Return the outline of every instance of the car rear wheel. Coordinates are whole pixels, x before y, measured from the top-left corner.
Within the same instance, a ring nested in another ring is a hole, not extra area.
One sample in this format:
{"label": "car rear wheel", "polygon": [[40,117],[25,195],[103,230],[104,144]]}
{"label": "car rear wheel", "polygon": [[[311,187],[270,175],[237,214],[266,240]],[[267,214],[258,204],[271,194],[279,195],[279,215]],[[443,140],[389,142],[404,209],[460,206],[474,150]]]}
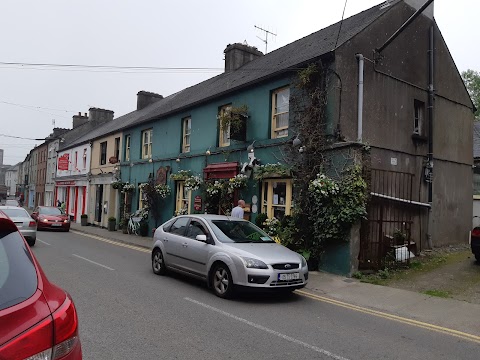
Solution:
{"label": "car rear wheel", "polygon": [[30,247],[33,247],[35,244],[36,240],[32,239],[28,239],[27,242]]}
{"label": "car rear wheel", "polygon": [[222,298],[229,298],[233,295],[233,291],[234,285],[232,279],[231,273],[229,269],[225,264],[221,263],[216,265],[212,274],[212,279],[211,284],[215,294],[216,295]]}
{"label": "car rear wheel", "polygon": [[164,260],[162,252],[159,248],[155,248],[152,254],[152,268],[153,272],[157,275],[163,275],[166,273],[166,269]]}

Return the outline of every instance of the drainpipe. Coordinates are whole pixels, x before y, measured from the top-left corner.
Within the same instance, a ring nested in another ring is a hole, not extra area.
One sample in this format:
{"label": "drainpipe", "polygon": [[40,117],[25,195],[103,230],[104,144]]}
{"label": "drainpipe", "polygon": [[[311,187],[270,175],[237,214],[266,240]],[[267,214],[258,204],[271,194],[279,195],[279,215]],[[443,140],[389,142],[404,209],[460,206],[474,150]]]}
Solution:
{"label": "drainpipe", "polygon": [[433,128],[434,106],[434,84],[433,86],[434,78],[434,26],[431,26],[429,33],[429,75],[428,98],[428,124],[429,128],[428,135],[428,165],[431,175],[428,184],[428,202],[430,205],[428,223],[428,230],[427,239],[428,245],[431,249],[433,246],[432,236],[431,232],[433,228],[433,216],[432,212],[433,194]]}
{"label": "drainpipe", "polygon": [[357,140],[358,142],[362,142],[362,138],[363,136],[362,132],[363,124],[363,93],[364,71],[364,56],[361,54],[356,54],[356,58],[358,59],[358,69],[359,73],[358,74],[358,105],[357,128],[357,135],[358,133]]}

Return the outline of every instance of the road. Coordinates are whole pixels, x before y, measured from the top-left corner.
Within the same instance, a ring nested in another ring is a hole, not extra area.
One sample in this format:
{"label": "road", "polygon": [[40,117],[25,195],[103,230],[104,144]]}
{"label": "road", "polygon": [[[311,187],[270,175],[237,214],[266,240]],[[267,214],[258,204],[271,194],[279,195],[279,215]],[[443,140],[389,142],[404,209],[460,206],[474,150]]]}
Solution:
{"label": "road", "polygon": [[307,297],[296,292],[290,296],[267,295],[243,295],[233,300],[223,300],[214,296],[203,283],[177,275],[156,276],[151,271],[149,250],[76,233],[39,232],[34,252],[50,280],[63,287],[73,296],[79,314],[81,339],[85,359],[99,360],[130,359],[335,359],[422,359],[478,359],[479,343],[439,332],[410,325]]}

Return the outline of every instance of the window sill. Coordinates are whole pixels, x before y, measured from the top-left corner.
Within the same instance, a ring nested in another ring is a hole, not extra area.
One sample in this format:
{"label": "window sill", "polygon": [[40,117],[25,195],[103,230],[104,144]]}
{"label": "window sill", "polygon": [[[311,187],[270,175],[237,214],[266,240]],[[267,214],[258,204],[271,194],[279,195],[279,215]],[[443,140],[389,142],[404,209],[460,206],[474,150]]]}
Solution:
{"label": "window sill", "polygon": [[428,142],[428,137],[415,133],[414,132],[411,136],[412,140],[415,142],[420,143],[424,143]]}

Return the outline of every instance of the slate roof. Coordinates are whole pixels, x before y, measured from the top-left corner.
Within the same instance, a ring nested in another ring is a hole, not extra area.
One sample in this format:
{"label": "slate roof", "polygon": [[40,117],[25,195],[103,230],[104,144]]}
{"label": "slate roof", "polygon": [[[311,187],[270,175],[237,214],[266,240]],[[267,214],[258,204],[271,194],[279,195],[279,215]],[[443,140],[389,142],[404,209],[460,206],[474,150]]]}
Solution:
{"label": "slate roof", "polygon": [[269,53],[248,63],[234,71],[226,72],[188,88],[166,97],[138,111],[137,110],[117,118],[95,129],[72,143],[67,147],[72,147],[87,141],[155,119],[160,118],[240,89],[296,68],[300,65],[333,51],[359,33],[403,0],[390,1],[391,5],[382,9],[382,3],[348,18],[336,23]]}
{"label": "slate roof", "polygon": [[475,121],[473,127],[473,155],[474,159],[480,159],[480,121]]}

